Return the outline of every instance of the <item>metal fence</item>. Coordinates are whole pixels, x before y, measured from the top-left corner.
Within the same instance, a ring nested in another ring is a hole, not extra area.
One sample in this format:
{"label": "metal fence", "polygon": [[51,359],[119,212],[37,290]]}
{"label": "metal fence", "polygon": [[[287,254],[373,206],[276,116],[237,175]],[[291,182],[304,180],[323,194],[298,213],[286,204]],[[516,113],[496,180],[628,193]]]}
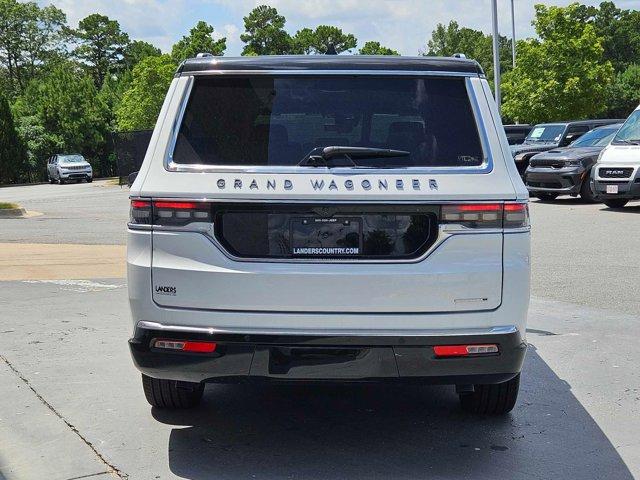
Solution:
{"label": "metal fence", "polygon": [[141,131],[121,132],[113,132],[113,139],[114,149],[116,156],[117,172],[120,184],[126,183],[128,177],[131,173],[139,171],[146,153],[150,140],[152,134],[152,130],[139,130]]}

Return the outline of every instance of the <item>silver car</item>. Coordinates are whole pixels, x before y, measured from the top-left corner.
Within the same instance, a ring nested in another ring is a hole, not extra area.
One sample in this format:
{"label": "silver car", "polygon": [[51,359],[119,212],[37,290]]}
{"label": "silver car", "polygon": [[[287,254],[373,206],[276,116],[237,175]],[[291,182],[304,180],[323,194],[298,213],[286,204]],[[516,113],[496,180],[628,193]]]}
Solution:
{"label": "silver car", "polygon": [[57,183],[62,184],[72,180],[80,181],[85,180],[89,183],[92,182],[93,174],[91,165],[85,159],[82,155],[76,154],[56,154],[48,159],[47,170],[47,175],[49,183]]}

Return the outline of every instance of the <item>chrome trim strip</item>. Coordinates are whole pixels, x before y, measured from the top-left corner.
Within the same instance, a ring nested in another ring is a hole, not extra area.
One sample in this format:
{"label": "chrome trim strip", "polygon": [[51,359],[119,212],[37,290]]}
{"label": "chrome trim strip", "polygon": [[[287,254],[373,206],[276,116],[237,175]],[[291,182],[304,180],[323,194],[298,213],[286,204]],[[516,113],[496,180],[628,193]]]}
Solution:
{"label": "chrome trim strip", "polygon": [[[512,334],[519,331],[515,325],[500,326],[462,330],[449,329],[403,330],[320,330],[311,331],[300,329],[245,329],[167,325],[161,323],[148,321],[138,321],[137,328],[167,332],[184,333],[216,334],[263,335],[318,335],[355,336],[359,335],[367,336],[455,336]],[[327,315],[345,315],[342,313],[332,313]],[[461,312],[451,312],[451,314],[458,314]],[[303,312],[299,315],[310,315]],[[263,312],[268,315],[273,312]]]}
{"label": "chrome trim strip", "polygon": [[311,69],[303,70],[291,69],[271,70],[267,69],[253,70],[234,70],[212,69],[211,70],[180,72],[180,77],[197,76],[228,75],[226,76],[240,75],[334,75],[348,76],[369,75],[392,76],[412,76],[455,77],[481,77],[478,73],[451,71],[408,70],[395,70],[391,69],[377,70],[360,70],[338,69]]}
{"label": "chrome trim strip", "polygon": [[[483,153],[483,162],[480,166],[458,167],[422,167],[398,168],[351,168],[347,167],[327,168],[288,166],[250,166],[242,167],[230,165],[215,166],[202,164],[178,164],[173,161],[173,156],[183,118],[194,82],[194,76],[188,75],[189,82],[182,96],[179,112],[172,127],[171,138],[164,156],[163,162],[165,170],[170,172],[221,173],[309,174],[328,173],[336,175],[376,175],[403,174],[408,175],[431,174],[477,174],[490,173],[493,169],[493,157],[490,151],[488,138],[484,123],[480,121],[481,117],[479,103],[470,79],[479,75],[466,75],[455,72],[445,72],[449,75],[442,75],[443,72],[412,72],[384,71],[384,75],[395,75],[399,74],[411,76],[446,76],[465,77],[465,86],[470,102]],[[352,72],[339,70],[335,71],[313,70],[304,72],[305,74],[330,75],[350,75],[362,73],[369,75],[376,75],[382,73],[378,71],[358,71]],[[289,71],[221,71],[215,73],[244,74],[251,74],[260,73],[272,75],[287,75],[293,73]]]}

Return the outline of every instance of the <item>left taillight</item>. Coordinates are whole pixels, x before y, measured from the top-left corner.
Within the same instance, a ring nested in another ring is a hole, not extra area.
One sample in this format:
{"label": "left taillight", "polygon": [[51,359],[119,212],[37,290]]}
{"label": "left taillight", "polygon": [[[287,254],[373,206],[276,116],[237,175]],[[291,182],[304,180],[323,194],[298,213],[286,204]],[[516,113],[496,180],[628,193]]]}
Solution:
{"label": "left taillight", "polygon": [[206,202],[186,201],[156,200],[132,199],[130,211],[130,223],[136,225],[146,225],[169,226],[180,227],[196,222],[210,222],[212,217],[211,212],[211,204]]}
{"label": "left taillight", "polygon": [[151,201],[146,200],[132,199],[130,203],[130,223],[138,225],[150,225],[152,218],[152,205]]}

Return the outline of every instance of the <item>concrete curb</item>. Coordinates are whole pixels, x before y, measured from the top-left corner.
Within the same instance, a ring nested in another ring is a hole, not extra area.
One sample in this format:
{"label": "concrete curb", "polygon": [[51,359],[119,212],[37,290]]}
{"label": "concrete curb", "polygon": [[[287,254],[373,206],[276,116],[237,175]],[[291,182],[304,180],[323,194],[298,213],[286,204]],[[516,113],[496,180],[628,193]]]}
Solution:
{"label": "concrete curb", "polygon": [[0,218],[22,218],[27,216],[27,211],[23,208],[16,208],[14,209],[0,209]]}

